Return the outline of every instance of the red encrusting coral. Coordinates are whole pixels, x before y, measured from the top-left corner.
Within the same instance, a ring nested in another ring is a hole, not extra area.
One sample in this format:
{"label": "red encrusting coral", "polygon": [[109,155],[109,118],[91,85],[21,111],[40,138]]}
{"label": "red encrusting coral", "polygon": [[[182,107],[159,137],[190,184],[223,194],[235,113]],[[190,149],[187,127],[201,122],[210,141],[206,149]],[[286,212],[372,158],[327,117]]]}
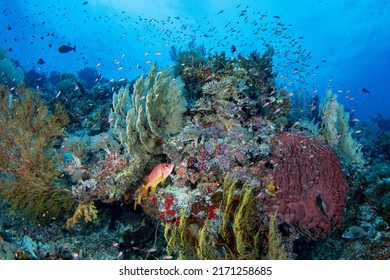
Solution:
{"label": "red encrusting coral", "polygon": [[333,229],[341,224],[343,212],[346,202],[348,185],[342,171],[338,158],[328,146],[321,143],[310,134],[297,131],[285,132],[278,136],[278,144],[276,148],[272,162],[274,167],[273,172],[274,183],[277,188],[274,194],[267,199],[264,208],[267,213],[272,214],[278,211],[278,216],[280,220],[297,228],[300,233],[313,240],[321,239],[327,237]]}
{"label": "red encrusting coral", "polygon": [[163,195],[163,201],[164,205],[163,205],[162,209],[159,209],[160,213],[160,219],[167,223],[173,223],[177,224],[179,221],[179,219],[177,219],[177,214],[175,210],[174,211],[173,206],[175,198],[173,194],[165,193]]}

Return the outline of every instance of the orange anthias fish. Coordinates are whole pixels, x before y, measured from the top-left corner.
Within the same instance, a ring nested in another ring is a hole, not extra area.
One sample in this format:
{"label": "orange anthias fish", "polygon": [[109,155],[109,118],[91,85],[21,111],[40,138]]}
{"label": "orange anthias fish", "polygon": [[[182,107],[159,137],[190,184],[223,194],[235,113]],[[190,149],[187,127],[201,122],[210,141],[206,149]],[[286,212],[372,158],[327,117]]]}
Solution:
{"label": "orange anthias fish", "polygon": [[157,186],[160,182],[162,182],[170,175],[173,170],[174,166],[174,164],[167,164],[163,163],[165,164],[160,164],[155,167],[148,176],[147,179],[147,183],[144,185],[138,188],[137,193],[138,191],[138,196],[136,202],[135,200],[134,209],[135,209],[138,204],[140,204],[143,197],[147,197],[149,188],[151,188],[151,192],[155,192],[155,190]]}

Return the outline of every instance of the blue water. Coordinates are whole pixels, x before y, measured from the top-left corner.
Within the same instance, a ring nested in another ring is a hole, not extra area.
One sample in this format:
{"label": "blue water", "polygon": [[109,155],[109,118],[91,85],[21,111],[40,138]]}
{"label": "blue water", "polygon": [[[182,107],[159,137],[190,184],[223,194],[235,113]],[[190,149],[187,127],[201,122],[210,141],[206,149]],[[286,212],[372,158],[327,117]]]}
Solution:
{"label": "blue water", "polygon": [[[275,70],[278,74],[277,83],[289,91],[324,92],[329,88],[339,92],[339,99],[350,110],[355,110],[355,116],[364,119],[379,113],[386,117],[390,117],[389,101],[390,34],[387,29],[390,24],[390,1],[379,0],[341,1],[284,0],[274,1],[231,1],[227,0],[201,1],[168,1],[146,0],[140,1],[118,0],[69,0],[65,1],[17,0],[5,0],[0,5],[3,14],[0,18],[0,45],[9,50],[9,56],[19,62],[26,72],[31,69],[44,73],[57,72],[75,72],[87,66],[96,68],[106,79],[135,78],[148,70],[152,62],[156,61],[161,66],[173,64],[168,51],[172,46],[185,48],[191,40],[204,45],[212,54],[225,50],[229,55],[246,54],[255,49],[265,51],[265,43],[273,45],[276,51]],[[77,47],[76,51],[62,54],[56,49],[63,44]],[[230,49],[233,44],[237,47],[237,54],[231,54]],[[41,65],[37,63],[40,57],[46,62]],[[363,93],[362,88],[368,89],[370,94]]]}

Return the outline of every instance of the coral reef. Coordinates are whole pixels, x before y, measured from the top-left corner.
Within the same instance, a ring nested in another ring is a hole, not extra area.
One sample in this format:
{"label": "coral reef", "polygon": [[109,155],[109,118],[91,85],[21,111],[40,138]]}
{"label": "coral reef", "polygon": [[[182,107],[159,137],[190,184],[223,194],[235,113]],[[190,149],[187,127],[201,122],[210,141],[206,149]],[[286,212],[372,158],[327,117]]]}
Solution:
{"label": "coral reef", "polygon": [[[99,227],[116,231],[116,240],[111,240],[118,251],[115,258],[242,259],[288,259],[308,256],[299,251],[309,244],[319,251],[333,243],[336,250],[327,257],[334,258],[342,256],[340,244],[348,244],[341,234],[349,228],[362,228],[362,238],[353,240],[386,254],[380,241],[387,239],[388,215],[388,171],[376,175],[374,170],[364,169],[360,143],[356,141],[349,122],[349,116],[330,91],[320,107],[317,96],[300,96],[290,102],[293,93],[276,87],[272,58],[276,51],[267,44],[263,53],[254,51],[248,55],[238,53],[228,57],[225,52],[207,57],[204,47],[196,47],[193,41],[190,50],[178,52],[173,47],[170,52],[176,60],[175,67],[158,70],[156,64],[152,64],[148,75],[143,75],[132,83],[107,81],[93,68],[84,68],[77,75],[64,73],[51,73],[48,83],[42,84],[49,106],[44,105],[37,93],[28,92],[21,88],[9,89],[9,85],[1,88],[0,134],[4,140],[0,145],[3,158],[0,162],[2,197],[41,218],[65,217],[68,221],[56,220],[59,228],[76,237],[94,232]],[[18,252],[18,258],[78,258],[77,254],[64,249],[43,256],[33,238],[20,236],[31,249]],[[64,129],[67,119],[59,102],[63,102],[69,111],[70,125]],[[387,140],[378,133],[377,148],[385,149]],[[354,207],[357,200],[366,201],[366,208]],[[343,173],[348,174],[349,187]],[[372,156],[376,154],[375,149],[370,149]],[[350,170],[363,171],[359,175]],[[342,223],[345,210],[347,219]],[[367,215],[374,210],[376,215]]]}
{"label": "coral reef", "polygon": [[11,88],[21,85],[24,79],[24,73],[21,67],[16,64],[15,62],[8,58],[7,51],[3,48],[0,45],[0,84],[4,84]]}
{"label": "coral reef", "polygon": [[49,75],[48,80],[53,86],[55,86],[59,83],[61,82],[61,74],[59,72],[55,71],[51,71]]}
{"label": "coral reef", "polygon": [[90,67],[86,67],[77,72],[77,75],[80,80],[81,80],[87,90],[91,89],[97,84],[102,82],[104,83],[108,81],[102,81],[103,79],[102,75],[97,70]]}
{"label": "coral reef", "polygon": [[[175,59],[174,75],[176,76],[180,76],[185,77],[190,76],[185,72],[194,67],[199,67],[200,65],[205,64],[207,60],[204,56],[204,53],[203,53],[197,49],[189,49],[191,50],[187,50],[179,52],[179,53]],[[186,79],[188,78],[183,78]]]}
{"label": "coral reef", "polygon": [[390,131],[381,131],[378,136],[372,149],[373,154],[376,155],[384,161],[390,161]]}
{"label": "coral reef", "polygon": [[194,186],[200,185],[202,190],[208,186],[218,185],[220,178],[226,175],[245,181],[253,185],[260,185],[261,173],[266,169],[264,165],[259,167],[255,165],[261,157],[265,158],[270,152],[270,142],[274,128],[271,122],[260,117],[249,117],[257,112],[257,102],[252,102],[226,77],[220,81],[212,81],[203,86],[202,96],[196,103],[193,109],[192,123],[188,124],[179,134],[166,143],[165,147],[168,157],[175,163],[179,177],[176,182],[180,185],[190,184]]}
{"label": "coral reef", "polygon": [[94,200],[99,200],[107,203],[111,203],[117,201],[125,200],[126,193],[128,186],[120,181],[118,176],[127,166],[127,161],[123,156],[113,151],[111,151],[105,154],[105,158],[100,160],[97,165],[87,166],[84,167],[69,165],[66,171],[72,178],[72,182],[77,184],[72,186],[72,194],[78,201],[83,202]]}
{"label": "coral reef", "polygon": [[40,88],[44,87],[47,82],[46,74],[37,72],[35,69],[33,69],[25,73],[24,78],[24,82],[26,87],[36,88]]}
{"label": "coral reef", "polygon": [[[148,77],[143,76],[134,83],[134,92],[130,101],[129,85],[120,89],[113,97],[113,109],[110,115],[110,121],[112,128],[106,132],[100,133],[93,136],[72,136],[65,140],[63,146],[64,150],[70,153],[74,159],[75,164],[70,163],[65,171],[71,178],[73,184],[72,189],[73,195],[81,202],[93,200],[98,200],[108,203],[131,200],[136,188],[142,185],[141,178],[146,175],[149,167],[159,163],[163,156],[162,144],[182,128],[182,117],[185,110],[185,101],[181,94],[181,84],[173,81],[168,69],[158,72],[155,64],[151,69]],[[94,157],[92,163],[90,157]]]}
{"label": "coral reef", "polygon": [[[116,85],[101,84],[97,84],[91,89],[84,87],[83,82],[77,78],[73,73],[63,73],[60,75],[61,81],[49,88],[50,94],[49,99],[51,103],[62,102],[68,112],[70,120],[72,124],[67,130],[68,133],[80,136],[87,133],[90,135],[95,135],[107,131],[109,128],[108,118],[109,119],[110,104],[113,91],[116,89]],[[57,79],[56,75],[53,79]],[[102,79],[101,82],[106,81]]]}
{"label": "coral reef", "polygon": [[364,190],[364,194],[370,202],[374,203],[374,204],[386,218],[388,223],[390,223],[390,216],[389,212],[390,208],[390,165],[379,161],[374,161],[372,165],[369,168],[368,176],[366,176],[367,184],[366,188]]}
{"label": "coral reef", "polygon": [[[170,208],[171,214],[176,218],[166,222],[164,235],[167,241],[167,251],[168,255],[176,255],[180,259],[252,259],[261,258],[264,253],[262,250],[266,245],[262,243],[266,239],[265,230],[257,222],[259,217],[256,213],[255,200],[255,194],[252,187],[248,185],[239,186],[230,177],[225,177],[222,188],[209,199],[192,200],[192,204],[189,209],[183,208],[175,210]],[[175,197],[170,196],[167,201],[174,201]],[[163,211],[160,207],[159,211]]]}

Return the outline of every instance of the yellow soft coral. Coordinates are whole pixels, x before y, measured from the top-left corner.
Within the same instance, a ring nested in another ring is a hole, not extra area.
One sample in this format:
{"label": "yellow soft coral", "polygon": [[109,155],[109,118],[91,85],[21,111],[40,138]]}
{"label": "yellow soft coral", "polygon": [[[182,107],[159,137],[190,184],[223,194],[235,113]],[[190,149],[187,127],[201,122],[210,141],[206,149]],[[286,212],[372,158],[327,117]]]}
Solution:
{"label": "yellow soft coral", "polygon": [[277,227],[276,219],[277,217],[277,212],[271,217],[270,218],[269,228],[268,239],[268,255],[270,260],[287,260],[288,258],[285,247],[283,243],[283,241],[282,236]]}
{"label": "yellow soft coral", "polygon": [[97,218],[98,211],[95,206],[93,201],[90,201],[86,202],[80,202],[72,217],[68,219],[66,225],[67,229],[74,227],[79,219],[84,216],[84,220],[86,223],[91,222]]}

